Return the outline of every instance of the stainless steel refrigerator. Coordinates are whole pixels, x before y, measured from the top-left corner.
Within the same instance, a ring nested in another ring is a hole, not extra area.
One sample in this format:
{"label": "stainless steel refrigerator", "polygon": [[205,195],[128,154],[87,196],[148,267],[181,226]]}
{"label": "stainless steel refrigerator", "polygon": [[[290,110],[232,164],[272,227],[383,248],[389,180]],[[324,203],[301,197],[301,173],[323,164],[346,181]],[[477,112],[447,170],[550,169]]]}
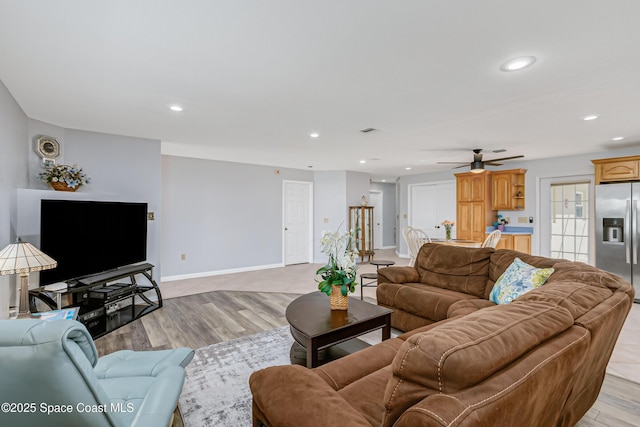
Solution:
{"label": "stainless steel refrigerator", "polygon": [[640,253],[640,182],[635,183],[605,184],[596,185],[596,266],[601,269],[612,272],[621,276],[633,284],[636,294],[635,302],[640,302]]}

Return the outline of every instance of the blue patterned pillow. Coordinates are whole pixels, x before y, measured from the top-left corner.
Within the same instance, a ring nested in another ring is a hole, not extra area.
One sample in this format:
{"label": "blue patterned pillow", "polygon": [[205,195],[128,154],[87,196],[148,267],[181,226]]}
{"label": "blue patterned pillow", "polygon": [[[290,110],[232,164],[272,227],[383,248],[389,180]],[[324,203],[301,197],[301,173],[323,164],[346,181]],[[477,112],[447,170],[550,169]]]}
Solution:
{"label": "blue patterned pillow", "polygon": [[544,284],[550,275],[554,272],[554,268],[536,268],[524,262],[520,259],[516,257],[513,262],[498,279],[491,291],[489,299],[496,304],[505,304],[509,303],[519,296]]}

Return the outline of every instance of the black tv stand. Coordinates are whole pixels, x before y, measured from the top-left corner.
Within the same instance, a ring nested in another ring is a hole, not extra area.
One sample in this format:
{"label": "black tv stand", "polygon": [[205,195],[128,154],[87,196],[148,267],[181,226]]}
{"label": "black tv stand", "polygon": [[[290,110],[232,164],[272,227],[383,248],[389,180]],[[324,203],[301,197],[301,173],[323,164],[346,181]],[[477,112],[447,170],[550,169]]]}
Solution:
{"label": "black tv stand", "polygon": [[[163,306],[160,289],[152,277],[153,265],[148,263],[134,265],[126,266],[110,271],[67,282],[67,288],[53,291],[42,287],[31,291],[31,312],[41,311],[42,304],[51,309],[59,309],[67,307],[80,307],[78,320],[84,324],[95,339],[102,336]],[[140,284],[137,280],[138,275],[144,276],[146,283]],[[152,293],[155,293],[156,298],[154,301]],[[126,279],[124,283],[117,282]]]}

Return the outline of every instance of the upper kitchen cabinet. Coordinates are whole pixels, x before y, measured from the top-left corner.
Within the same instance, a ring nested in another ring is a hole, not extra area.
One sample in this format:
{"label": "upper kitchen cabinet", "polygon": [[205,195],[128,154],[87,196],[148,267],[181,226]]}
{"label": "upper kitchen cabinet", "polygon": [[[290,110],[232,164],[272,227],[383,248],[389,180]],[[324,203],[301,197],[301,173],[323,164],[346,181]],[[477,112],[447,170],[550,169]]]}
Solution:
{"label": "upper kitchen cabinet", "polygon": [[486,182],[487,181],[488,171],[480,174],[468,172],[466,173],[456,174],[457,180],[457,201],[470,202],[484,202],[486,199],[486,192],[488,189]]}
{"label": "upper kitchen cabinet", "polygon": [[480,242],[484,241],[484,237],[487,225],[491,225],[496,214],[491,208],[491,171],[486,171],[482,173],[473,173],[469,172],[465,173],[455,174],[456,178],[456,235],[457,239],[470,240]]}
{"label": "upper kitchen cabinet", "polygon": [[492,192],[491,200],[492,200],[492,210],[525,210],[525,179],[526,169],[511,169],[513,170],[493,171],[491,176]]}
{"label": "upper kitchen cabinet", "polygon": [[640,156],[630,156],[624,157],[592,160],[592,162],[595,166],[595,176],[596,184],[615,182],[636,181],[640,181]]}

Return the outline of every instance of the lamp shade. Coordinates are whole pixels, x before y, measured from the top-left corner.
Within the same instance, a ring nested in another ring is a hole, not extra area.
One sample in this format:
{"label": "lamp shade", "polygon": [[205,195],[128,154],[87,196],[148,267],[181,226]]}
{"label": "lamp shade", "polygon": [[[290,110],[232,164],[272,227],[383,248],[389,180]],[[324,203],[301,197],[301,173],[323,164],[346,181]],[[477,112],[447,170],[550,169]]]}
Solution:
{"label": "lamp shade", "polygon": [[0,275],[21,274],[55,268],[58,263],[53,259],[39,250],[29,243],[23,242],[19,239],[15,243],[7,245],[0,253]]}

